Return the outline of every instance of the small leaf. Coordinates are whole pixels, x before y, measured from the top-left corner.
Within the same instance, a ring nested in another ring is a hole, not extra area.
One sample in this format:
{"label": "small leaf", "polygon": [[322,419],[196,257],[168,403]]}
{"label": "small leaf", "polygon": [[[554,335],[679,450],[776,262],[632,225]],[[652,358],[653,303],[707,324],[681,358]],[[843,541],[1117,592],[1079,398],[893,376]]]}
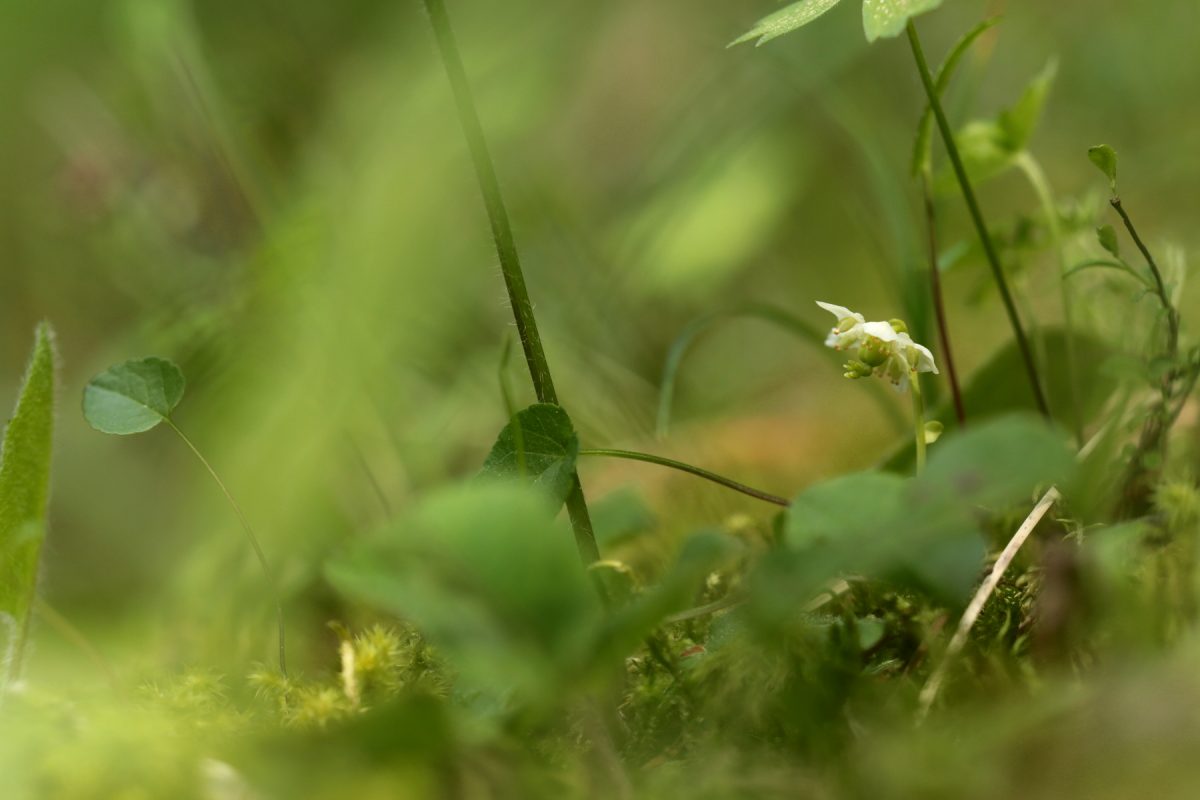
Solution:
{"label": "small leaf", "polygon": [[757,39],[756,46],[760,46],[765,43],[800,28],[817,19],[838,4],[841,0],[800,0],[784,8],[759,20],[750,31],[733,41],[730,46]]}
{"label": "small leaf", "polygon": [[0,457],[0,655],[8,654],[10,670],[18,670],[27,617],[36,586],[39,555],[44,536],[51,464],[56,363],[57,359],[52,329],[44,322],[37,330],[35,345],[13,416],[5,430]]}
{"label": "small leaf", "polygon": [[864,0],[863,7],[864,29],[868,43],[880,38],[894,37],[904,31],[909,19],[937,8],[942,4],[942,0]]}
{"label": "small leaf", "polygon": [[83,403],[84,417],[93,428],[104,433],[126,435],[148,431],[166,420],[183,397],[186,381],[179,368],[171,361],[153,356],[128,361],[110,368],[92,379],[85,389]]}
{"label": "small leaf", "polygon": [[1116,232],[1112,225],[1107,224],[1097,229],[1097,235],[1100,245],[1108,252],[1115,257],[1119,258],[1119,244]]}
{"label": "small leaf", "polygon": [[1057,75],[1057,60],[1051,60],[1043,70],[1031,80],[1015,105],[1000,114],[997,121],[1004,133],[1006,148],[1013,153],[1017,153],[1026,149],[1044,110],[1047,98]]}
{"label": "small leaf", "polygon": [[[1014,105],[1000,112],[994,119],[969,121],[955,137],[968,174],[976,181],[983,181],[999,175],[1016,164],[1020,156],[1027,148],[1041,116],[1057,72],[1057,62],[1051,61],[1027,86],[1021,96]],[[939,176],[938,189],[948,187],[955,182],[952,175],[948,172]]]}
{"label": "small leaf", "polygon": [[1108,178],[1112,192],[1116,195],[1117,187],[1117,154],[1109,145],[1099,145],[1089,148],[1088,153],[1089,158],[1096,167]]}
{"label": "small leaf", "polygon": [[[484,463],[482,474],[491,477],[517,479],[521,477],[520,467],[523,462],[525,478],[545,490],[561,505],[573,487],[575,466],[579,450],[579,440],[569,417],[561,407],[551,404],[535,404],[517,413],[515,421],[521,433],[521,441],[518,443],[513,421],[505,426]],[[519,443],[524,448],[523,457],[518,448]]]}

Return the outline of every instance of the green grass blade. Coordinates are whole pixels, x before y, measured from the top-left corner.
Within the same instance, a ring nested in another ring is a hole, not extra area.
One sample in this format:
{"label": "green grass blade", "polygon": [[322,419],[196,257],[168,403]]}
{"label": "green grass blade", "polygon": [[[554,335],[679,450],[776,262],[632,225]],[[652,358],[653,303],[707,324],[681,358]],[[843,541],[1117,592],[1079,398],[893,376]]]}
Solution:
{"label": "green grass blade", "polygon": [[57,360],[52,329],[46,322],[37,329],[34,349],[13,416],[5,430],[0,458],[0,618],[4,624],[5,679],[15,678],[19,671],[28,619],[36,586],[39,557],[45,529],[51,463],[56,366]]}

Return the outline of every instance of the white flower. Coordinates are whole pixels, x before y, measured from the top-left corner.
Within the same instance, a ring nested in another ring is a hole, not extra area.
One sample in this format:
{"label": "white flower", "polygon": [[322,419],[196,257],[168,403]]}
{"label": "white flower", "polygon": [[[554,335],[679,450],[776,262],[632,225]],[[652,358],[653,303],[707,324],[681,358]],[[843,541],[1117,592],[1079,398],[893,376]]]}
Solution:
{"label": "white flower", "polygon": [[831,330],[825,341],[825,345],[836,350],[844,350],[861,343],[862,335],[861,327],[865,322],[863,315],[851,311],[844,307],[817,301],[819,307],[834,314],[838,320],[838,325]]}
{"label": "white flower", "polygon": [[858,378],[874,375],[889,378],[900,393],[907,389],[911,374],[926,372],[939,373],[932,353],[925,347],[913,341],[900,321],[866,321],[862,315],[840,306],[819,302],[818,306],[836,316],[839,323],[830,332],[825,341],[826,346],[841,351],[850,351],[852,357],[845,366],[847,377]]}

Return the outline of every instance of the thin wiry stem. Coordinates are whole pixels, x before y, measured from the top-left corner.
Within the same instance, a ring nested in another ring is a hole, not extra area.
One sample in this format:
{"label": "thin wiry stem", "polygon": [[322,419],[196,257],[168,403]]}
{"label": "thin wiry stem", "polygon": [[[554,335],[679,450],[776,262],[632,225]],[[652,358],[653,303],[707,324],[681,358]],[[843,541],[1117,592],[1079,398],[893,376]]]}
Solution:
{"label": "thin wiry stem", "polygon": [[1109,202],[1121,218],[1127,230],[1147,263],[1154,280],[1155,290],[1167,315],[1168,321],[1168,355],[1174,358],[1178,350],[1179,329],[1180,323],[1179,315],[1169,297],[1162,274],[1153,256],[1141,238],[1119,197],[1113,196]]}
{"label": "thin wiry stem", "polygon": [[615,449],[584,449],[579,451],[579,455],[617,458],[653,464],[683,472],[696,476],[762,501],[788,508],[792,503],[785,498],[762,491],[702,468],[672,459],[656,455],[632,451]]}
{"label": "thin wiry stem", "polygon": [[[459,120],[472,160],[489,219],[495,245],[514,318],[537,399],[543,403],[558,404],[558,399],[539,332],[508,215],[494,166],[443,0],[424,0],[440,55],[455,99]],[[576,472],[566,502],[580,556],[586,566],[600,559],[586,499]]]}
{"label": "thin wiry stem", "polygon": [[165,423],[174,431],[192,452],[217,484],[234,511],[256,556],[267,583],[276,607],[278,631],[278,653],[280,672],[287,676],[285,638],[285,621],[276,578],[263,549],[246,516],[226,485],[212,466],[192,442],[172,420],[164,418]]}
{"label": "thin wiry stem", "polygon": [[942,289],[938,257],[936,214],[929,171],[925,169],[922,173],[922,185],[928,235],[929,263],[931,291],[944,361],[957,421],[960,427],[966,425],[966,412],[953,355]]}
{"label": "thin wiry stem", "polygon": [[948,156],[952,164],[962,194],[990,267],[1016,339],[1038,409],[1045,417],[1050,418],[1049,408],[1038,374],[1035,360],[995,247],[956,144],[953,133],[943,108],[915,26],[910,18],[907,25],[907,33],[914,58]]}

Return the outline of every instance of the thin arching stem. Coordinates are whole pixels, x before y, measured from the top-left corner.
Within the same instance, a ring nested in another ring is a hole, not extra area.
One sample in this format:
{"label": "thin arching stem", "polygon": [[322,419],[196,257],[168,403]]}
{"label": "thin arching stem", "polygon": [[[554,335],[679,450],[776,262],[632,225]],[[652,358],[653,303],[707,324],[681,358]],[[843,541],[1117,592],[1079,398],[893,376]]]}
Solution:
{"label": "thin arching stem", "polygon": [[[443,0],[424,0],[440,55],[455,99],[459,120],[474,166],[477,179],[490,222],[493,237],[516,326],[537,398],[542,403],[558,404],[558,399],[536,321],[508,214],[494,166]],[[600,559],[586,500],[577,474],[573,474],[571,489],[566,502],[580,556],[586,566]]]}
{"label": "thin arching stem", "polygon": [[739,482],[696,466],[661,456],[633,451],[613,449],[583,449],[578,454],[582,456],[593,456],[617,458],[653,464],[683,472],[696,476],[757,499],[784,507],[790,507],[790,500],[748,486]]}
{"label": "thin arching stem", "polygon": [[180,438],[192,452],[217,484],[234,511],[259,562],[276,607],[278,630],[278,652],[280,671],[286,676],[285,622],[277,582],[263,549],[246,516],[226,485],[212,466],[192,442],[173,421],[167,418],[165,422]]}
{"label": "thin arching stem", "polygon": [[995,247],[956,144],[953,133],[943,108],[915,26],[910,18],[907,24],[907,32],[913,55],[944,145],[951,162],[965,202],[992,272],[1018,345],[1038,409],[1044,416],[1049,417],[1050,412],[1038,374],[1035,360]]}
{"label": "thin arching stem", "polygon": [[1147,263],[1154,280],[1155,290],[1167,315],[1168,321],[1168,355],[1173,358],[1177,353],[1178,349],[1179,329],[1180,324],[1179,315],[1169,297],[1162,274],[1153,256],[1141,238],[1129,215],[1126,211],[1119,197],[1113,196],[1109,202],[1121,218],[1127,230]]}

